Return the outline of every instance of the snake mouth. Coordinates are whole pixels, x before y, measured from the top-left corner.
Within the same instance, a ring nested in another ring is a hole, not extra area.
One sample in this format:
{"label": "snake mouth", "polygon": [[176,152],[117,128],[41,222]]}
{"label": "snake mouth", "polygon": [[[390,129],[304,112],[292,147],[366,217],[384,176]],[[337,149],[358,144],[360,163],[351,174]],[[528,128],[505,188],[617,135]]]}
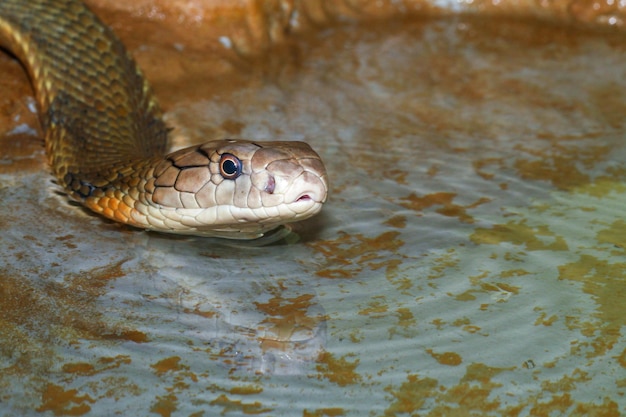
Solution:
{"label": "snake mouth", "polygon": [[304,205],[315,205],[324,203],[327,195],[327,186],[323,178],[310,175],[305,175],[299,183],[298,182],[299,193],[294,193],[289,196],[290,192],[285,196],[287,201],[291,201],[293,203]]}
{"label": "snake mouth", "polygon": [[313,190],[309,190],[304,192],[291,201],[294,203],[300,203],[304,204],[307,203],[312,204],[310,203],[320,204],[324,203],[326,199],[326,194],[319,191]]}

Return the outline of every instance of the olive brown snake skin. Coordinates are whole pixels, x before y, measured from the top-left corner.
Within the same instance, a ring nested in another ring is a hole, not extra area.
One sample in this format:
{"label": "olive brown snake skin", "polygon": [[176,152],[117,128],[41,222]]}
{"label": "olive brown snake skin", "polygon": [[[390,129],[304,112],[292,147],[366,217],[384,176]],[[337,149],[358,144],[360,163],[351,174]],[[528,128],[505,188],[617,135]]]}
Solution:
{"label": "olive brown snake skin", "polygon": [[328,195],[327,174],[319,156],[304,142],[254,142],[242,140],[216,140],[167,154],[167,129],[147,81],[119,40],[80,0],[0,0],[0,45],[12,52],[26,67],[36,94],[49,163],[58,182],[72,198],[105,217],[140,228],[172,233],[247,239],[259,237],[282,224],[307,218],[319,212]]}

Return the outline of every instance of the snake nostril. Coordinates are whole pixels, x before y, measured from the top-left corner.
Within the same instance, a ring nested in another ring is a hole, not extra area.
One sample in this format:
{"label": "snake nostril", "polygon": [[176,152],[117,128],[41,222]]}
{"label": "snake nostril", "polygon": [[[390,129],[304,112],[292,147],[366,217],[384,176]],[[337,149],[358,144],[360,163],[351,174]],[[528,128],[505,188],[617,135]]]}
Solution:
{"label": "snake nostril", "polygon": [[312,199],[310,195],[308,194],[304,194],[297,198],[296,202],[305,201],[311,200]]}
{"label": "snake nostril", "polygon": [[268,194],[273,194],[275,189],[275,181],[274,177],[270,175],[264,189]]}

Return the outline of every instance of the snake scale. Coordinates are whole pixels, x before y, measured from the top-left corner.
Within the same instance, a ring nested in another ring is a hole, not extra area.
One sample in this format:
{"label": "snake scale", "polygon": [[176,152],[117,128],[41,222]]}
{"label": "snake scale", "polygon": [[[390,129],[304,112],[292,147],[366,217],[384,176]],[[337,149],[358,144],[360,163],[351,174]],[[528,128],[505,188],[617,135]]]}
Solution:
{"label": "snake scale", "polygon": [[304,142],[257,142],[242,140],[215,140],[168,154],[168,130],[161,117],[161,111],[149,85],[134,61],[111,29],[104,24],[79,0],[0,0],[0,45],[14,54],[26,68],[34,88],[45,137],[46,152],[53,174],[69,196],[95,212],[113,220],[136,227],[163,232],[243,239],[256,238],[283,224],[307,218],[319,212],[327,196],[328,186],[325,168],[318,154]]}

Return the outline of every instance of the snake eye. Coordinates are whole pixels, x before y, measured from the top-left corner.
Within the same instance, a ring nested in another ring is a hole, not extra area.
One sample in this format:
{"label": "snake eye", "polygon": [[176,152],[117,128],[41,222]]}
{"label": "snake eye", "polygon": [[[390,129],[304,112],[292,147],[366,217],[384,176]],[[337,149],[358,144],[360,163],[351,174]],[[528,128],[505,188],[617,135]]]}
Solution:
{"label": "snake eye", "polygon": [[242,169],[242,164],[240,160],[235,156],[231,154],[226,153],[221,155],[219,166],[221,175],[226,179],[235,179],[241,175]]}

